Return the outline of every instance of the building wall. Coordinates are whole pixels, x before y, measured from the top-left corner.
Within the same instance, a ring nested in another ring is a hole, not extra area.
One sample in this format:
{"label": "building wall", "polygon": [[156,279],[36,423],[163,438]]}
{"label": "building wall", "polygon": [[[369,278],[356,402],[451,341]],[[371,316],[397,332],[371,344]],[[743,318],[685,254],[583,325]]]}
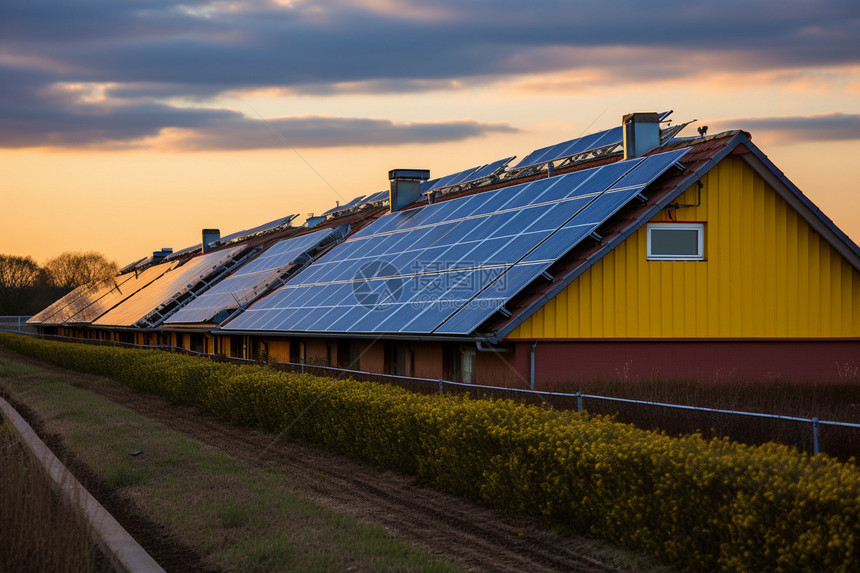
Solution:
{"label": "building wall", "polygon": [[385,358],[385,350],[383,341],[373,341],[375,342],[362,343],[360,362],[360,370],[379,373],[384,373],[386,369]]}
{"label": "building wall", "polygon": [[329,347],[332,343],[328,339],[314,338],[305,338],[306,348],[306,360],[308,364],[329,365],[329,359],[336,362],[336,348],[333,349]]}
{"label": "building wall", "polygon": [[279,362],[290,362],[290,339],[283,339],[267,338],[268,348],[268,353],[269,359]]}
{"label": "building wall", "polygon": [[436,379],[443,377],[443,347],[441,343],[410,342],[413,353],[414,361],[414,371],[412,375],[416,377]]}
{"label": "building wall", "polygon": [[[722,381],[750,382],[767,380],[794,383],[860,383],[860,341],[842,340],[793,341],[763,340],[648,340],[619,341],[605,340],[601,341],[540,341],[535,348],[536,388],[543,390],[576,390],[576,382],[607,380],[635,383],[655,380],[698,381],[704,383]],[[528,379],[530,343],[519,343],[517,348],[518,368]]]}
{"label": "building wall", "polygon": [[518,369],[518,363],[514,349],[511,347],[508,353],[476,352],[475,383],[481,385],[520,388],[528,388],[528,367],[524,372]]}
{"label": "building wall", "polygon": [[[702,205],[661,212],[653,221],[671,220],[705,222],[705,261],[646,261],[647,231],[645,225],[597,263],[508,336],[511,339],[596,338],[779,338],[860,337],[860,275],[739,157],[729,155],[702,178]],[[693,185],[677,201],[682,204],[697,203],[697,185]]]}

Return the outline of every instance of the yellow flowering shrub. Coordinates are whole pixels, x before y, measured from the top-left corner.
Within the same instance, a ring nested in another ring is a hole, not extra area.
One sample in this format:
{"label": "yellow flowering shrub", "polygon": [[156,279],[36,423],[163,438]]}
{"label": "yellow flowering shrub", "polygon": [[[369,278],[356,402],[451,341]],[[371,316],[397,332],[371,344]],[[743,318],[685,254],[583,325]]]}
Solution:
{"label": "yellow flowering shrub", "polygon": [[62,343],[0,333],[0,344],[67,368],[110,377],[128,386],[207,411],[227,421],[285,433],[288,437],[419,476],[423,481],[503,510],[535,516],[558,528],[592,534],[650,553],[675,565],[697,571],[860,571],[857,541],[860,530],[860,472],[853,463],[845,464],[823,455],[814,458],[782,445],[747,446],[723,440],[707,440],[697,435],[674,438],[597,417],[497,400],[473,400],[467,396],[419,395],[391,386],[278,372],[264,366],[239,366],[157,351]]}

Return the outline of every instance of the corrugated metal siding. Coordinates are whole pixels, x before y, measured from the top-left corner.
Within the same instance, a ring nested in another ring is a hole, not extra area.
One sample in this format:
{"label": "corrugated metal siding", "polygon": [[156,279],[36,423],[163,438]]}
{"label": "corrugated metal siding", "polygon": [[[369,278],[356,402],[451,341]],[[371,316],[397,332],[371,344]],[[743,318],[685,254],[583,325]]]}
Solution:
{"label": "corrugated metal siding", "polygon": [[[677,209],[671,213],[679,221],[705,221],[705,261],[646,261],[647,232],[645,226],[628,238],[513,332],[508,338],[629,338],[752,337],[860,337],[860,275],[739,157],[727,157],[703,178],[702,206]],[[693,204],[698,201],[695,184],[680,197],[679,203]],[[664,211],[652,221],[668,220],[669,213]]]}

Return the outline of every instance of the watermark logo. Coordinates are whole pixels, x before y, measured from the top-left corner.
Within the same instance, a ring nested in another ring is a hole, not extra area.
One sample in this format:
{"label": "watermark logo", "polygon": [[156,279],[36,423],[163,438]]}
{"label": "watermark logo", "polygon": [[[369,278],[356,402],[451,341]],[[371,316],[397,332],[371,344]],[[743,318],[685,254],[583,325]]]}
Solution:
{"label": "watermark logo", "polygon": [[364,264],[357,270],[352,284],[354,297],[360,305],[370,310],[383,310],[400,301],[403,293],[403,283],[400,279],[383,277],[396,277],[398,273],[397,269],[388,262],[375,260]]}
{"label": "watermark logo", "polygon": [[384,310],[397,303],[409,302],[416,308],[423,308],[429,305],[455,309],[467,304],[479,308],[499,306],[498,295],[473,300],[478,293],[507,293],[507,279],[502,265],[464,261],[451,262],[438,260],[429,262],[415,261],[407,274],[400,274],[396,267],[385,261],[375,260],[363,264],[356,273],[352,283],[353,293],[358,304],[370,310]]}

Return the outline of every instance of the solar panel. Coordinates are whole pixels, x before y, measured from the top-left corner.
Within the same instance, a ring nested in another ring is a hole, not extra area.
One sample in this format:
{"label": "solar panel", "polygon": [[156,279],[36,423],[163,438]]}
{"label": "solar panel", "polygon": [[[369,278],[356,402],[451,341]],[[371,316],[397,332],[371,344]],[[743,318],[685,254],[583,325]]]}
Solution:
{"label": "solar panel", "polygon": [[123,274],[128,268],[128,271],[137,269],[139,270],[154,263],[165,261],[172,252],[169,248],[155,253],[152,255],[144,258],[135,263],[124,268],[119,274]]}
{"label": "solar panel", "polygon": [[117,274],[120,275],[133,271],[135,268],[147,260],[147,256],[137,260],[123,267],[119,270]]}
{"label": "solar panel", "polygon": [[532,166],[588,151],[612,144],[621,144],[623,135],[621,126],[556,144],[533,151],[524,157],[514,168],[520,168]]}
{"label": "solar panel", "polygon": [[256,227],[237,232],[221,237],[219,243],[221,244],[225,244],[232,241],[257,235],[267,231],[272,231],[281,227],[289,227],[291,222],[297,215],[289,215],[289,216],[277,219]]}
{"label": "solar panel", "polygon": [[78,287],[43,310],[29,319],[27,324],[61,324],[73,315],[90,304],[98,297],[98,293],[105,289],[111,288],[115,283],[120,284],[128,280],[129,276],[121,276],[103,280],[96,283],[89,283]]}
{"label": "solar panel", "polygon": [[385,190],[370,195],[361,200],[361,201],[358,205],[359,207],[364,205],[386,201],[389,199],[389,190]]}
{"label": "solar panel", "polygon": [[346,210],[351,209],[359,205],[359,204],[365,196],[361,195],[362,196],[357,197],[345,204],[337,206],[323,213],[322,216],[325,216]]}
{"label": "solar panel", "polygon": [[122,282],[116,281],[100,285],[99,291],[95,293],[85,306],[77,308],[71,313],[64,317],[61,323],[83,324],[90,324],[100,316],[156,279],[173,267],[176,263],[161,263],[149,267],[143,270],[123,275],[116,279],[126,279]]}
{"label": "solar panel", "polygon": [[441,188],[459,185],[489,177],[505,167],[515,156],[511,156],[488,164],[470,168],[466,170],[422,183],[421,188],[422,195]]}
{"label": "solar panel", "polygon": [[93,324],[99,326],[133,326],[156,313],[160,306],[171,301],[175,297],[196,288],[199,283],[210,278],[247,251],[248,247],[238,246],[232,248],[215,251],[194,258],[181,265],[173,266],[167,271],[99,317]]}
{"label": "solar panel", "polygon": [[[623,129],[620,125],[613,128],[535,150],[524,157],[514,168],[517,169],[532,166],[594,150],[608,145],[619,144],[623,143]],[[672,110],[658,114],[658,120],[662,121],[672,114]]]}
{"label": "solar panel", "polygon": [[195,244],[196,245],[182,249],[167,256],[165,260],[169,261],[189,254],[202,252],[202,243]]}
{"label": "solar panel", "polygon": [[208,322],[220,312],[240,308],[254,299],[286,272],[299,265],[303,264],[309,260],[309,252],[327,241],[345,236],[349,226],[339,226],[279,241],[267,249],[255,259],[241,267],[235,272],[189,303],[167,319],[164,324],[195,323]]}
{"label": "solar panel", "polygon": [[224,327],[228,330],[260,330],[363,333],[435,333],[468,334],[567,251],[581,241],[661,173],[677,162],[686,150],[638,158],[382,216],[319,259],[285,285],[254,304]]}

